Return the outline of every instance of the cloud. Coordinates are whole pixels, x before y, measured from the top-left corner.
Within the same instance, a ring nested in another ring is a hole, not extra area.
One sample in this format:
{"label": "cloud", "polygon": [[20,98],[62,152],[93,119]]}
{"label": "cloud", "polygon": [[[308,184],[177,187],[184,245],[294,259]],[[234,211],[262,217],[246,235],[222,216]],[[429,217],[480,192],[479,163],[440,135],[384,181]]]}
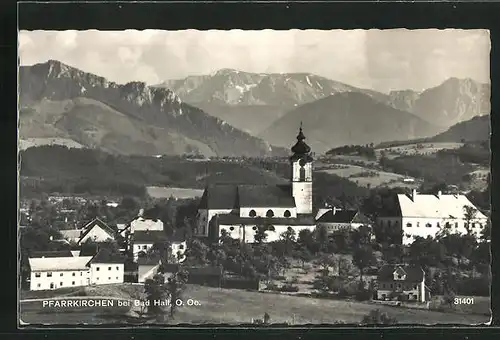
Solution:
{"label": "cloud", "polygon": [[386,91],[393,89],[420,89],[436,85],[450,77],[469,77],[481,81],[489,81],[489,33],[483,30],[397,30],[295,30],[281,31],[271,30],[249,31],[236,30],[224,31],[215,30],[201,31],[194,30],[174,31],[142,30],[110,31],[21,31],[19,35],[19,53],[22,66],[56,59],[88,72],[94,73],[119,83],[138,81],[154,84],[166,79],[177,79],[192,75],[207,74],[222,68],[233,68],[251,72],[309,72],[357,86]]}

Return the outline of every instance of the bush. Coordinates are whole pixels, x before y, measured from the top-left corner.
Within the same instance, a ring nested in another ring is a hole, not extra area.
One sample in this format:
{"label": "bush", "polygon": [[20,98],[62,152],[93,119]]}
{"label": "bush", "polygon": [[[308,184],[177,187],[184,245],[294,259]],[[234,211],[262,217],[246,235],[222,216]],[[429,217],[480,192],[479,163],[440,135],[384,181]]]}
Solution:
{"label": "bush", "polygon": [[267,290],[275,291],[279,291],[280,289],[280,288],[277,284],[270,282],[272,283],[267,284],[266,287]]}
{"label": "bush", "polygon": [[386,313],[382,312],[378,309],[376,309],[371,311],[371,312],[364,316],[361,322],[362,324],[373,325],[393,325],[397,323],[397,321],[395,318],[391,317]]}
{"label": "bush", "polygon": [[364,301],[371,300],[373,296],[373,291],[371,290],[362,288],[357,291],[355,295],[355,299],[358,301]]}
{"label": "bush", "polygon": [[284,284],[280,289],[281,292],[298,292],[299,290],[300,289],[296,286],[291,285],[293,284]]}

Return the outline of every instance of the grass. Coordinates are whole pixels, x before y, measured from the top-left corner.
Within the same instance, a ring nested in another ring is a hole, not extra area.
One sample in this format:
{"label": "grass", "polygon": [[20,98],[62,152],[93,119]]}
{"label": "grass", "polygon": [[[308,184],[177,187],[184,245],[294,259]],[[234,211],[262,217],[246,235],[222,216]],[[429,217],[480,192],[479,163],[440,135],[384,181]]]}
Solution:
{"label": "grass", "polygon": [[[271,317],[271,322],[275,323],[314,324],[341,322],[358,324],[365,315],[374,309],[379,309],[397,319],[399,323],[432,325],[433,324],[462,324],[467,325],[484,323],[489,321],[489,316],[477,314],[464,314],[468,311],[456,312],[445,312],[411,309],[376,305],[369,303],[311,298],[231,289],[224,289],[192,285],[188,286],[182,297],[186,305],[178,309],[175,319],[170,323],[189,323],[198,324],[209,323],[218,324],[223,323],[232,324],[249,323],[254,318],[262,318],[266,311]],[[79,324],[83,323],[94,324],[118,322],[119,316],[111,321],[103,310],[95,310],[76,313],[40,313],[40,308],[23,304],[21,318],[25,322],[33,323],[72,324]],[[110,291],[116,290],[118,295],[126,294],[130,297],[142,291],[143,287],[127,284],[109,285],[104,288],[96,287],[94,293],[110,294]],[[478,304],[470,307],[483,310],[488,303],[486,298],[475,301]],[[197,305],[187,306],[188,299],[196,301]],[[114,314],[123,314],[125,310],[114,310]],[[129,322],[123,317],[121,322]]]}
{"label": "grass", "polygon": [[411,144],[392,147],[384,148],[377,149],[376,152],[380,153],[382,151],[387,152],[389,157],[396,155],[427,155],[434,154],[441,150],[448,149],[458,149],[464,144],[460,143],[422,143],[420,148],[417,148],[417,144]]}

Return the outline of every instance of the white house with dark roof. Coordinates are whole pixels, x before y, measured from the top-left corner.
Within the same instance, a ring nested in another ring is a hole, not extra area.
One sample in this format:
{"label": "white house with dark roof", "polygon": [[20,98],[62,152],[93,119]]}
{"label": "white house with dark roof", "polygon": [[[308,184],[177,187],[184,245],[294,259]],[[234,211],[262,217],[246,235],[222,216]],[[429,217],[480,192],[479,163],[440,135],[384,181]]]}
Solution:
{"label": "white house with dark roof", "polygon": [[337,232],[344,231],[355,230],[362,226],[372,227],[372,221],[358,210],[348,210],[338,209],[334,207],[334,208],[328,210],[319,216],[316,220],[316,224],[319,226],[324,226],[329,234],[333,234]]}
{"label": "white house with dark roof", "polygon": [[125,237],[127,234],[132,235],[137,231],[164,231],[164,226],[162,221],[158,218],[153,219],[149,218],[143,216],[145,210],[141,208],[138,214],[131,222],[126,225],[122,225],[118,227],[120,234]]}
{"label": "white house with dark roof", "polygon": [[187,244],[185,238],[180,235],[175,233],[168,238],[164,231],[152,230],[148,230],[146,231],[136,231],[131,237],[130,246],[132,250],[134,261],[137,261],[141,252],[146,253],[152,248],[155,243],[169,243],[171,247],[172,255],[176,257],[181,257],[178,259],[182,259],[185,252],[187,248]]}
{"label": "white house with dark roof", "polygon": [[292,173],[289,184],[283,185],[218,184],[214,184],[207,186],[202,196],[197,216],[197,227],[195,231],[195,236],[208,238],[215,240],[219,238],[223,229],[232,237],[249,243],[254,242],[254,237],[258,228],[265,228],[267,237],[265,241],[270,242],[278,240],[281,234],[291,228],[297,233],[303,229],[314,230],[316,226],[312,206],[312,159],[310,147],[304,142],[305,137],[300,127],[296,143],[291,149],[293,154],[290,159]]}
{"label": "white house with dark roof", "polygon": [[425,285],[425,274],[422,268],[418,266],[414,266],[397,264],[395,265],[385,265],[381,267],[378,273],[376,283],[376,292],[378,300],[398,300],[418,302],[423,302],[428,301],[430,297],[428,288]]}
{"label": "white house with dark roof", "polygon": [[[379,216],[376,222],[383,226],[397,228],[401,229],[403,234],[403,244],[411,244],[416,236],[425,238],[429,236],[434,237],[443,230],[450,233],[455,233],[466,234],[468,222],[474,236],[479,237],[488,220],[488,218],[473,205],[465,195],[459,194],[443,194],[441,191],[436,194],[420,194],[414,189],[410,195],[402,194],[397,194],[397,205],[390,216]],[[475,211],[475,217],[469,221],[467,220],[464,207],[468,207]]]}
{"label": "white house with dark roof", "polygon": [[107,249],[103,249],[90,259],[87,264],[90,269],[90,284],[101,284],[124,283],[124,267],[125,259],[119,254],[112,254]]}
{"label": "white house with dark roof", "polygon": [[61,230],[60,232],[64,239],[68,240],[69,242],[73,242],[79,245],[90,239],[96,242],[104,242],[108,240],[114,240],[115,238],[116,232],[104,222],[98,218],[94,218],[94,219],[87,223],[81,228],[79,229]]}

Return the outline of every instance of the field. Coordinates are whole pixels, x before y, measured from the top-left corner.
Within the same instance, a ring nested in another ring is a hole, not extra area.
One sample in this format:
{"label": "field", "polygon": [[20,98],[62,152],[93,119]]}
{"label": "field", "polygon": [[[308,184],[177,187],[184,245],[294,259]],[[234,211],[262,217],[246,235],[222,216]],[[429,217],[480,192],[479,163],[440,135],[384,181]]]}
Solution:
{"label": "field", "polygon": [[384,148],[377,149],[376,151],[379,155],[383,150],[388,158],[392,158],[404,155],[431,155],[436,153],[441,150],[448,149],[458,149],[464,144],[460,143],[423,143],[419,144],[411,144],[392,147]]}
{"label": "field", "polygon": [[396,185],[400,187],[407,186],[412,187],[418,184],[415,178],[413,183],[405,183],[403,180],[410,177],[394,173],[378,170],[367,168],[361,166],[349,164],[334,164],[332,165],[322,167],[320,171],[330,174],[334,174],[341,177],[347,178],[360,186],[368,187],[368,186],[372,188],[384,185]]}
{"label": "field", "polygon": [[199,189],[178,188],[174,187],[164,187],[150,186],[146,188],[148,195],[154,198],[166,198],[173,197],[177,199],[186,199],[198,197],[201,197],[203,193],[203,190]]}
{"label": "field", "polygon": [[[206,287],[193,285],[189,285],[183,296],[185,305],[179,309],[172,323],[225,323],[229,324],[250,323],[252,319],[261,318],[267,312],[271,318],[271,322],[278,323],[288,322],[295,324],[330,324],[336,322],[359,323],[364,315],[377,308],[391,316],[396,317],[399,323],[416,324],[480,324],[490,321],[488,316],[410,309],[387,306],[380,306],[369,303],[339,300],[331,300],[238,290]],[[40,313],[38,309],[22,307],[21,319],[28,323],[67,323],[72,324],[83,323],[94,324],[114,322],[119,322],[118,318],[111,320],[103,313],[96,312],[64,313]],[[197,301],[199,305],[187,306],[187,300]],[[143,288],[136,285],[137,290]],[[127,319],[121,318],[122,322]]]}

